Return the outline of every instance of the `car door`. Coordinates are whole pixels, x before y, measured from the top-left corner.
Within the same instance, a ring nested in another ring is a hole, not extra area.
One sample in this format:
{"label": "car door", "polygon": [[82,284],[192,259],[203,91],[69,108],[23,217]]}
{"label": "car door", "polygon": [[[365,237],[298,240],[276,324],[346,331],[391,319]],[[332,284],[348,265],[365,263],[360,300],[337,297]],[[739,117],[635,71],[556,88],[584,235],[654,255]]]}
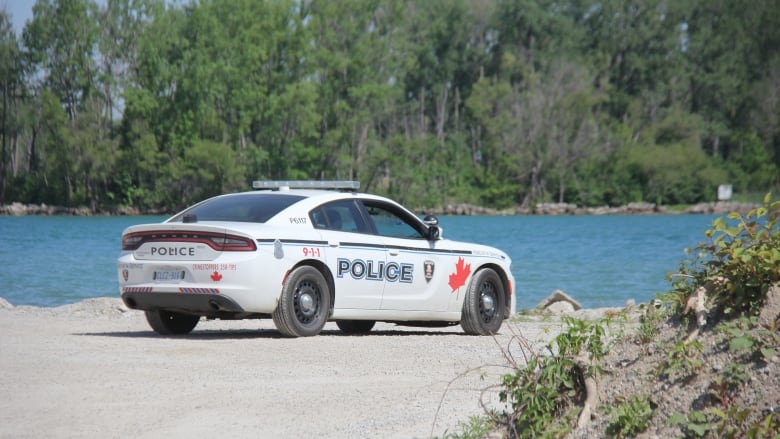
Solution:
{"label": "car door", "polygon": [[310,215],[314,227],[321,230],[322,236],[328,243],[325,257],[334,279],[335,309],[355,309],[376,310],[380,309],[384,285],[384,280],[380,273],[385,264],[386,252],[384,244],[378,241],[367,224],[361,209],[354,200],[342,200],[323,205],[313,210]]}
{"label": "car door", "polygon": [[390,203],[374,200],[362,200],[363,204],[369,218],[386,250],[385,286],[381,306],[383,310],[420,311],[446,311],[451,298],[447,290],[447,277],[443,266],[453,255],[448,251],[442,251],[436,246],[441,242],[436,240],[428,240],[425,236],[426,231],[418,219],[404,210]]}

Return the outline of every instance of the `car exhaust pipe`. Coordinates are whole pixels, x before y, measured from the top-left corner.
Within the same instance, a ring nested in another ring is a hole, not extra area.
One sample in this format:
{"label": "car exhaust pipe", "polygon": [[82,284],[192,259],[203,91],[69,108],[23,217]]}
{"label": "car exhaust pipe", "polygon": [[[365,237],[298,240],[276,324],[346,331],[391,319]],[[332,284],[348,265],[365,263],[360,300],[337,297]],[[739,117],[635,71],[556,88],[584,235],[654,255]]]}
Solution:
{"label": "car exhaust pipe", "polygon": [[223,311],[223,309],[219,303],[215,300],[211,299],[213,300],[209,300],[209,306],[215,311]]}

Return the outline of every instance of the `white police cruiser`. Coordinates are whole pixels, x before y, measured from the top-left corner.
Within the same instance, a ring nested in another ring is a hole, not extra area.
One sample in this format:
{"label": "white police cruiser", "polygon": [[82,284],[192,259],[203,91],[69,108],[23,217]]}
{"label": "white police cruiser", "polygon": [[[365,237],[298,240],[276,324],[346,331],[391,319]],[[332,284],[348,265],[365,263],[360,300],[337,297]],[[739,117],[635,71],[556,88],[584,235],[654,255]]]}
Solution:
{"label": "white police cruiser", "polygon": [[357,192],[360,183],[348,181],[255,181],[255,191],[223,195],[200,202],[161,223],[131,226],[123,232],[121,253],[117,266],[121,298],[130,309],[144,310],[151,328],[159,334],[186,334],[193,330],[200,318],[219,319],[272,318],[277,329],[287,337],[318,335],[326,321],[333,321],[345,333],[367,333],[377,321],[424,326],[461,325],[466,334],[493,335],[515,310],[514,280],[510,270],[510,259],[504,252],[491,247],[442,239],[442,231],[435,216],[427,216],[422,220],[397,203],[386,198]]}

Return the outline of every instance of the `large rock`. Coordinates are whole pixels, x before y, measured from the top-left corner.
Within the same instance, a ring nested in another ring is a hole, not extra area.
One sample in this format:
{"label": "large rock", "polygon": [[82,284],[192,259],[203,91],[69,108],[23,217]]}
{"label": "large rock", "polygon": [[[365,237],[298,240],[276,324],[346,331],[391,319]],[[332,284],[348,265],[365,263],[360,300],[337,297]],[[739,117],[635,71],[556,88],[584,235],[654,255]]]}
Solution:
{"label": "large rock", "polygon": [[581,304],[564,292],[562,290],[556,289],[544,300],[537,305],[537,309],[545,310],[556,313],[563,313],[570,312],[582,309]]}

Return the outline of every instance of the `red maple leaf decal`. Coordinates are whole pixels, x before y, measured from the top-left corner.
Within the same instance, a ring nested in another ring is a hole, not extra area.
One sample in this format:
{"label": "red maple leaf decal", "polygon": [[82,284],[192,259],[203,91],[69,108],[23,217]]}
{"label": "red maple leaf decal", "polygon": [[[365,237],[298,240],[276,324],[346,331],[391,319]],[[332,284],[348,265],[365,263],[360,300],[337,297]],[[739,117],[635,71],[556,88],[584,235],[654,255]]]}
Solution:
{"label": "red maple leaf decal", "polygon": [[221,280],[223,276],[219,273],[220,272],[215,271],[210,276],[213,281],[217,282]]}
{"label": "red maple leaf decal", "polygon": [[462,286],[464,285],[470,273],[470,264],[466,264],[463,258],[459,256],[455,269],[455,273],[449,275],[449,280],[448,285],[452,288],[452,292],[454,292]]}

